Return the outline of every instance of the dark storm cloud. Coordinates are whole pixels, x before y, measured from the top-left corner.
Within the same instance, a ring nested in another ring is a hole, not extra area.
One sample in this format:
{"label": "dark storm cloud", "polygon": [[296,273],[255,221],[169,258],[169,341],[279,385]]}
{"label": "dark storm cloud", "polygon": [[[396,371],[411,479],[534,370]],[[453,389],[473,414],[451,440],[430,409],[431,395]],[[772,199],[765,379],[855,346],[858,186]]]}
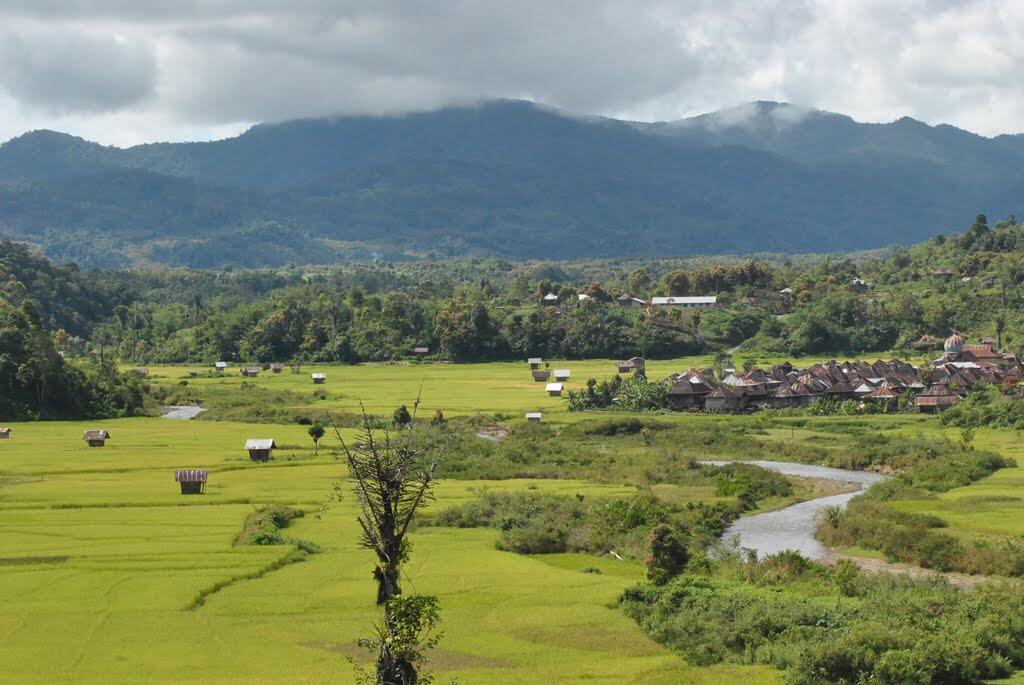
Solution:
{"label": "dark storm cloud", "polygon": [[578,112],[665,119],[759,99],[779,99],[846,112],[863,119],[887,120],[907,114],[931,121],[948,121],[986,132],[1020,128],[1024,107],[1019,75],[1024,69],[1024,4],[985,0],[566,0],[443,0],[190,0],[174,3],[147,0],[0,0],[0,122],[34,121],[46,112],[65,111],[75,125],[95,133],[184,136],[253,121],[347,113],[397,113],[492,97],[525,97]]}

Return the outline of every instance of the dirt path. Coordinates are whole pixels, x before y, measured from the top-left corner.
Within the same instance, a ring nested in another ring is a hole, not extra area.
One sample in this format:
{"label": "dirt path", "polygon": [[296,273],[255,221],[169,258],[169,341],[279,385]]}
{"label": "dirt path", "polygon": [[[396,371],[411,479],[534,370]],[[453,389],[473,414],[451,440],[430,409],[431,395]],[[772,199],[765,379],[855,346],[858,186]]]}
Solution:
{"label": "dirt path", "polygon": [[880,559],[855,556],[839,552],[831,549],[828,554],[820,561],[827,565],[835,565],[838,561],[843,559],[851,561],[864,571],[870,573],[891,573],[905,575],[914,578],[945,578],[950,584],[965,589],[970,589],[980,584],[993,579],[986,576],[974,575],[952,572],[943,572],[919,567],[908,564],[890,562]]}

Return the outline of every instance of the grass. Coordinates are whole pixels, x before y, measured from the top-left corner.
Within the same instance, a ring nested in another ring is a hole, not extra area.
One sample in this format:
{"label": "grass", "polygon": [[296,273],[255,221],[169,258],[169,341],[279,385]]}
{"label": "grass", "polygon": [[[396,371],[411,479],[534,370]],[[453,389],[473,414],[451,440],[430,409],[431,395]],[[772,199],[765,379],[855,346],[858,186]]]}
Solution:
{"label": "grass", "polygon": [[[333,504],[321,518],[310,515],[292,522],[285,537],[312,541],[323,551],[290,564],[295,547],[233,545],[246,520],[260,504],[279,503],[315,510],[326,500],[343,469],[323,449],[316,459],[303,426],[272,426],[217,422],[180,422],[144,418],[101,422],[113,434],[105,449],[86,448],[81,441],[82,423],[60,422],[15,425],[15,438],[0,445],[0,560],[0,682],[201,682],[205,683],[348,682],[352,675],[345,657],[376,619],[369,554],[358,548],[352,498]],[[605,682],[779,682],[774,671],[765,667],[694,668],[647,638],[638,626],[611,606],[621,591],[643,575],[639,564],[575,555],[527,557],[496,551],[494,530],[418,529],[406,587],[441,597],[445,632],[434,670],[468,683]],[[631,493],[631,487],[571,481],[514,480],[486,484],[490,487],[613,496]],[[174,468],[186,466],[211,469],[207,495],[181,496],[172,478]],[[247,436],[272,435],[283,447],[270,465],[251,464],[241,446]],[[483,482],[442,481],[432,511],[472,498]],[[602,568],[601,574],[579,572],[590,565]]]}
{"label": "grass", "polygon": [[[313,515],[328,499],[343,467],[331,457],[334,436],[324,436],[318,457],[304,427],[291,422],[292,415],[356,410],[360,398],[371,412],[388,416],[399,403],[410,404],[422,383],[425,416],[440,408],[449,416],[500,412],[518,422],[525,411],[539,409],[558,427],[594,417],[567,412],[563,399],[549,398],[522,362],[472,365],[430,364],[305,367],[302,375],[262,373],[258,379],[242,379],[235,368],[220,378],[197,378],[179,386],[192,367],[151,367],[152,382],[210,401],[211,411],[200,420],[184,422],[147,418],[94,422],[14,423],[14,437],[0,446],[0,682],[302,683],[350,682],[351,670],[345,657],[376,619],[369,553],[358,548],[353,497],[332,503],[321,518]],[[495,530],[418,528],[406,588],[440,596],[445,632],[433,671],[466,683],[604,682],[609,683],[778,683],[779,673],[765,666],[695,667],[651,641],[635,623],[612,606],[621,591],[643,577],[641,565],[584,555],[521,556],[495,550]],[[939,514],[959,536],[1024,536],[1024,471],[1008,468],[975,485],[904,505]],[[929,435],[943,431],[933,418],[875,416],[775,419],[758,440],[806,443],[821,441],[840,449],[853,429]],[[629,483],[518,479],[502,481],[443,480],[427,515],[475,497],[481,487],[593,496],[623,496],[635,490]],[[296,547],[234,545],[248,516],[267,503],[300,507],[309,515],[292,523],[282,537],[313,542],[322,551],[286,565]],[[181,496],[172,471],[190,466],[211,470],[206,495]],[[1024,460],[1024,446],[1013,432],[980,430],[975,443]],[[609,360],[551,363],[573,370],[572,386],[615,374]],[[759,418],[671,414],[661,420],[684,425],[759,426]],[[249,437],[273,437],[280,446],[270,464],[251,464],[242,446]],[[711,488],[655,485],[658,495],[677,503],[715,499]],[[708,363],[707,358],[650,362],[651,377]],[[113,434],[105,449],[88,449],[80,438],[86,427],[105,427]],[[327,372],[326,399],[314,399],[309,372]],[[586,439],[597,450],[613,443],[600,436]],[[256,416],[263,423],[224,420],[233,417]],[[241,382],[262,388],[250,397]],[[761,502],[767,510],[785,502]]]}

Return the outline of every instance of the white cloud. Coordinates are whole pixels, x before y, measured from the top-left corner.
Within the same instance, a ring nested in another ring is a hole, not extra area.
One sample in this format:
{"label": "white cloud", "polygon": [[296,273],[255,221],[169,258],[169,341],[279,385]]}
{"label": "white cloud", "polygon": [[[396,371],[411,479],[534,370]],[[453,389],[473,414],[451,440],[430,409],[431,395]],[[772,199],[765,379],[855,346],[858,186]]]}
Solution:
{"label": "white cloud", "polygon": [[846,113],[862,120],[891,120],[907,114],[932,123],[948,122],[987,134],[1020,130],[1024,115],[1024,4],[990,0],[575,0],[447,0],[441,3],[422,0],[188,0],[178,3],[137,0],[0,0],[0,140],[29,128],[52,127],[114,143],[204,137],[237,131],[248,122],[345,113],[403,112],[492,97],[524,97],[579,112],[642,119],[672,119],[761,99],[780,100]]}

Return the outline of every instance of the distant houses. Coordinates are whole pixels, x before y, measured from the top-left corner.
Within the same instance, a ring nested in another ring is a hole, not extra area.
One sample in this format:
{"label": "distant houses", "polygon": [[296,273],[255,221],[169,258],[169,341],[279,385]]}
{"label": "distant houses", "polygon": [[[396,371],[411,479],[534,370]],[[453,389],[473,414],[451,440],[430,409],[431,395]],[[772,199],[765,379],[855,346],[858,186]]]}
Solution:
{"label": "distant houses", "polygon": [[205,487],[208,479],[208,471],[205,469],[183,469],[175,471],[175,481],[180,484],[180,490],[182,495],[201,494],[205,491]]}
{"label": "distant houses", "polygon": [[563,393],[564,384],[560,382],[556,382],[552,383],[548,383],[545,389],[549,396],[558,397]]}
{"label": "distant houses", "polygon": [[550,371],[546,369],[534,369],[530,372],[535,382],[547,382],[550,376]]}
{"label": "distant houses", "polygon": [[652,297],[650,303],[651,307],[675,307],[688,309],[693,308],[706,308],[715,306],[717,303],[717,296],[671,296],[669,297]]}
{"label": "distant houses", "polygon": [[244,377],[248,377],[253,378],[258,377],[260,371],[260,367],[256,366],[246,366],[241,369],[240,373]]}
{"label": "distant houses", "polygon": [[540,368],[543,363],[543,359],[539,357],[530,357],[527,361],[531,369],[535,370]]}
{"label": "distant houses", "polygon": [[104,447],[106,442],[110,437],[110,433],[104,429],[85,430],[83,436],[83,440],[86,441],[89,447]]}
{"label": "distant houses", "polygon": [[13,433],[12,429],[8,427],[0,427],[0,439],[10,439]]}
{"label": "distant houses", "polygon": [[273,374],[278,374],[282,373],[284,368],[284,364],[280,363],[273,363],[271,366],[271,370]]}
{"label": "distant houses", "polygon": [[555,369],[553,373],[555,381],[564,382],[569,380],[571,376],[571,371],[567,369]]}
{"label": "distant houses", "polygon": [[316,373],[312,373],[311,376],[312,382],[317,385],[325,384],[327,379],[326,373],[318,372]]}
{"label": "distant houses", "polygon": [[559,301],[559,296],[553,293],[548,292],[541,299],[541,304],[547,306],[556,306]]}
{"label": "distant houses", "polygon": [[245,444],[245,448],[248,452],[251,461],[258,462],[265,462],[269,461],[273,450],[277,447],[275,441],[271,438],[265,439],[248,439]]}

